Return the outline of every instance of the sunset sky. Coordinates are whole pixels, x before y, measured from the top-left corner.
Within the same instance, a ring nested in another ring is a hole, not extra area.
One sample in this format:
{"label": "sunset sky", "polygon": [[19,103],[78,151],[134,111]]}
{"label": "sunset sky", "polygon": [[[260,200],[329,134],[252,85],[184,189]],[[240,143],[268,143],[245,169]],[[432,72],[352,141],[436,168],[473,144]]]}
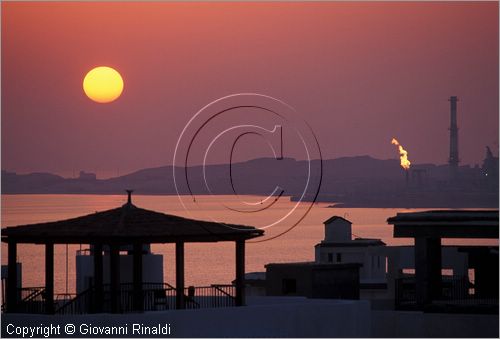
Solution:
{"label": "sunset sky", "polygon": [[[256,92],[276,97],[295,107],[316,133],[324,158],[364,155],[385,159],[399,157],[390,140],[395,136],[407,150],[412,163],[446,163],[449,149],[449,95],[459,96],[458,115],[461,164],[481,164],[487,144],[498,155],[499,97],[498,2],[384,3],[210,3],[81,3],[2,3],[1,130],[2,169],[21,173],[46,171],[70,176],[73,170],[95,171],[99,177],[108,177],[144,168],[171,164],[176,141],[186,123],[201,107],[222,96],[240,92]],[[88,99],[81,86],[87,71],[101,65],[113,67],[120,72],[124,82],[123,94],[116,101],[103,105]],[[267,150],[260,156],[271,156]]]}

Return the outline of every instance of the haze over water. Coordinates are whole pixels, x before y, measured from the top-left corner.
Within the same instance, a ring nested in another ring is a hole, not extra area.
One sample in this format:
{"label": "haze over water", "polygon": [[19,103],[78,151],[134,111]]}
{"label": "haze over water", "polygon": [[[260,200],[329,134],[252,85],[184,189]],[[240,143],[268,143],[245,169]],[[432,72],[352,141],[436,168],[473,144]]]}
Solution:
{"label": "haze over water", "polygon": [[[289,232],[275,239],[258,243],[246,243],[246,272],[265,271],[264,264],[275,262],[293,262],[314,260],[314,246],[324,238],[323,221],[334,215],[342,216],[353,222],[353,234],[358,237],[373,238],[381,238],[387,245],[412,245],[411,239],[392,239],[392,226],[387,224],[386,219],[398,212],[419,211],[406,209],[356,208],[325,208],[329,204],[317,203],[298,226]],[[125,195],[2,195],[2,228],[10,226],[66,219],[118,207],[126,202]],[[286,197],[279,200],[271,209],[243,217],[229,212],[223,204],[230,207],[238,204],[234,196],[209,196],[201,198],[203,210],[195,210],[188,212],[183,208],[177,196],[147,196],[133,195],[133,203],[139,207],[190,218],[208,220],[215,215],[223,222],[249,225],[258,227],[285,214],[295,203],[289,201]],[[217,283],[229,283],[235,278],[235,254],[233,242],[206,243],[187,243],[185,249],[186,285],[204,286]],[[23,286],[44,286],[44,249],[42,245],[21,244],[18,248],[18,260],[22,262]],[[173,244],[152,244],[152,252],[164,255],[164,282],[175,284],[175,248]],[[66,245],[55,245],[55,293],[66,293]],[[80,245],[70,245],[68,252],[68,293],[75,292],[75,255]],[[443,240],[444,244],[498,244],[498,240]],[[266,233],[277,234],[289,227],[285,225],[281,230],[276,227],[266,228]],[[7,263],[7,246],[2,242],[2,265]],[[253,196],[243,196],[246,201],[255,201],[262,198]],[[88,244],[82,244],[81,248],[88,248]]]}

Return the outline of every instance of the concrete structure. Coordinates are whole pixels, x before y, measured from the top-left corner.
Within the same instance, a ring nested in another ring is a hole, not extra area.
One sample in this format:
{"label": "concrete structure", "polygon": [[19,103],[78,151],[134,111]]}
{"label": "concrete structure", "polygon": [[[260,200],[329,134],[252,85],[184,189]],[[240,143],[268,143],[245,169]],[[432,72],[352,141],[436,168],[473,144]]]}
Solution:
{"label": "concrete structure", "polygon": [[[259,279],[265,279],[266,295],[271,296],[285,295],[294,296],[306,296],[312,298],[333,298],[360,299],[360,284],[367,284],[370,288],[381,283],[385,289],[385,257],[381,257],[377,249],[385,244],[377,239],[358,239],[352,240],[351,222],[341,217],[335,216],[325,221],[325,239],[315,247],[315,262],[267,264],[265,275],[261,275]],[[248,275],[245,282],[254,295],[260,292],[261,281],[257,281]]]}
{"label": "concrete structure", "polygon": [[245,290],[246,296],[266,296],[266,272],[250,272],[245,274],[244,280],[245,286]]}
{"label": "concrete structure", "polygon": [[329,243],[335,242],[339,243],[351,241],[352,239],[352,223],[348,220],[338,216],[333,216],[324,222],[324,226],[325,234],[324,242],[331,242]]}
{"label": "concrete structure", "polygon": [[359,270],[360,264],[318,264],[311,262],[306,262],[302,263],[293,263],[271,264],[266,265],[266,296],[303,296],[313,298],[359,299]]}
{"label": "concrete structure", "polygon": [[[415,267],[415,250],[413,246],[387,246],[384,251],[388,261],[386,278],[387,280],[387,292],[384,297],[392,301],[389,303],[393,306],[396,294],[396,282],[400,279],[406,277],[414,277]],[[467,253],[464,253],[461,246],[443,246],[441,251],[442,265],[443,272],[448,276],[467,278],[469,274],[468,269],[469,265]]]}
{"label": "concrete structure", "polygon": [[[86,250],[78,251],[76,257],[76,291],[78,295],[93,286],[95,282],[94,277],[94,260],[95,248],[92,246]],[[163,284],[164,280],[163,269],[163,255],[155,254],[151,253],[150,245],[143,245],[142,264],[142,283]],[[122,246],[120,249],[119,263],[120,261],[120,284],[133,284],[133,248],[130,246]],[[110,284],[110,268],[111,260],[109,247],[104,249],[103,254],[103,284]]]}
{"label": "concrete structure", "polygon": [[[415,280],[416,305],[423,310],[442,297],[442,278],[443,260],[441,242],[441,238],[483,238],[498,239],[499,234],[498,211],[462,211],[458,210],[444,211],[436,210],[412,213],[399,213],[394,217],[388,219],[388,223],[394,225],[394,237],[414,237]],[[498,276],[499,272],[498,249],[490,249],[486,247],[470,246],[461,249],[468,254],[469,266],[474,268],[476,288],[480,288],[479,295],[490,298],[496,299],[496,307],[498,313]]]}
{"label": "concrete structure", "polygon": [[380,239],[352,238],[352,224],[350,221],[338,216],[333,216],[324,222],[325,228],[325,239],[315,246],[315,262],[318,264],[335,264],[354,263],[361,264],[360,272],[359,274],[361,287],[365,286],[385,285],[386,281],[385,275],[386,271],[386,257],[382,249],[386,246]]}
{"label": "concrete structure", "polygon": [[[325,228],[325,239],[315,246],[315,262],[271,264],[266,265],[266,295],[300,295],[315,298],[335,298],[358,299],[367,289],[386,289],[385,271],[386,259],[380,249],[386,245],[378,239],[352,239],[352,223],[347,219],[337,216],[333,216],[324,222]],[[256,282],[249,279],[245,282],[250,285],[252,290],[256,292]]]}

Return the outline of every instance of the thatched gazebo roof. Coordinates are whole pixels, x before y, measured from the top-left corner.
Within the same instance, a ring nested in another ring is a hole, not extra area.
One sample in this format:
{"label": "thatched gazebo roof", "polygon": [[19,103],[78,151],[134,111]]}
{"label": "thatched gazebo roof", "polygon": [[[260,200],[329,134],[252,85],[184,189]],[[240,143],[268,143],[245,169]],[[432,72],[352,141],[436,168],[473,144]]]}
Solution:
{"label": "thatched gazebo roof", "polygon": [[189,219],[181,217],[157,212],[137,207],[130,202],[120,207],[79,217],[58,221],[8,227],[2,230],[2,241],[13,240],[19,243],[46,243],[48,240],[53,243],[83,243],[100,242],[129,243],[139,241],[143,243],[173,243],[178,241],[189,242],[210,242],[244,240],[262,236],[264,232],[253,227]]}

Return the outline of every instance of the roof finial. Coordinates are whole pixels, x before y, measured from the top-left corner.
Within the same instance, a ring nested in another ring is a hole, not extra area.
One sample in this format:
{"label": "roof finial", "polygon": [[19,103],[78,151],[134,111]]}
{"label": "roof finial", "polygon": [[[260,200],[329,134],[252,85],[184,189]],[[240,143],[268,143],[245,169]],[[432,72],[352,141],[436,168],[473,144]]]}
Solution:
{"label": "roof finial", "polygon": [[126,191],[128,195],[128,199],[127,203],[128,205],[132,205],[131,194],[132,196],[133,190],[129,189],[126,190]]}

